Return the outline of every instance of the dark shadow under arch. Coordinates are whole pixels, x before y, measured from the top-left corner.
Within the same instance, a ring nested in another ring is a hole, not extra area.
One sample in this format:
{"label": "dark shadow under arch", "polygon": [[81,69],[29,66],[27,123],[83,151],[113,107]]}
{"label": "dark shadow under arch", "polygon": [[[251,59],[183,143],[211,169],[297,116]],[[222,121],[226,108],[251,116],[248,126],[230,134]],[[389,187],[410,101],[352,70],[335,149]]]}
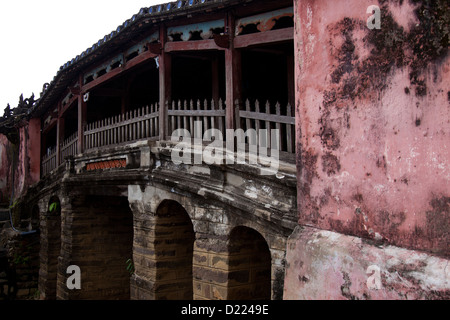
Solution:
{"label": "dark shadow under arch", "polygon": [[159,206],[156,212],[154,245],[156,269],[156,282],[155,299],[162,299],[193,300],[193,282],[192,271],[193,245],[195,240],[195,236],[191,219],[185,209],[178,202],[171,200],[164,200]]}
{"label": "dark shadow under arch", "polygon": [[251,228],[242,226],[238,226],[233,229],[230,235],[229,248],[229,261],[230,271],[228,287],[228,300],[271,300],[271,256],[269,248],[263,236],[258,232]]}

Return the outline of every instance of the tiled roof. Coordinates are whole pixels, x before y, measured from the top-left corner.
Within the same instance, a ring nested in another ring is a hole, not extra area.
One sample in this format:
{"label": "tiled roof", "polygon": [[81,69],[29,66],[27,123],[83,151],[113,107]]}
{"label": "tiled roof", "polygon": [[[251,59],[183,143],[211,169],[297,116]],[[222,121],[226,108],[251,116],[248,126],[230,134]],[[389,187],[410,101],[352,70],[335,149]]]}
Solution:
{"label": "tiled roof", "polygon": [[90,64],[94,62],[106,53],[110,52],[125,42],[138,32],[142,32],[144,22],[150,26],[165,20],[186,16],[193,13],[217,8],[221,8],[232,4],[253,1],[251,0],[240,1],[238,0],[179,0],[177,1],[151,6],[147,8],[141,8],[139,12],[126,21],[109,34],[105,36],[81,53],[61,66],[59,70],[51,82],[44,85],[39,99],[36,104],[32,113],[36,116],[42,115],[48,107],[48,103],[54,102],[58,97],[62,91],[66,89],[78,71]]}

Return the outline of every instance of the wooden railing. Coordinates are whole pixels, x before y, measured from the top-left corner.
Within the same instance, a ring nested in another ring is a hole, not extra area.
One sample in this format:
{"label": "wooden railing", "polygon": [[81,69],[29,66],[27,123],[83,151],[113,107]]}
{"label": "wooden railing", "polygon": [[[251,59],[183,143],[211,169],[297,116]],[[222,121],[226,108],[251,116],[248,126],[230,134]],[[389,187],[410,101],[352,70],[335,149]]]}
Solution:
{"label": "wooden railing", "polygon": [[[237,102],[235,106],[236,128],[245,130],[256,129],[258,141],[248,143],[257,143],[261,146],[291,153],[295,153],[295,116],[290,103],[284,108],[278,103],[272,105],[268,102],[262,106],[257,99],[253,104],[248,100],[241,106]],[[131,111],[124,114],[88,124],[83,135],[85,150],[114,145],[145,139],[159,139],[159,104],[152,105]],[[177,129],[187,129],[193,138],[195,130],[201,129],[203,139],[208,129],[218,129],[223,135],[224,141],[226,137],[226,130],[225,119],[226,115],[225,104],[222,100],[217,101],[180,101],[166,102],[168,132],[169,136]],[[60,146],[59,164],[62,164],[67,156],[74,156],[78,154],[78,133],[75,133],[64,141]],[[56,148],[51,148],[42,159],[42,174],[46,175],[57,167],[57,159]],[[270,134],[276,128],[280,134],[276,137]],[[201,121],[201,128],[194,126],[197,121]],[[260,134],[260,129],[271,129],[261,132],[267,136]]]}
{"label": "wooden railing", "polygon": [[76,132],[70,136],[61,144],[60,149],[60,164],[64,163],[65,158],[68,156],[74,156],[78,154],[78,132]]}
{"label": "wooden railing", "polygon": [[[274,106],[267,102],[262,106],[257,99],[252,106],[248,99],[243,107],[237,105],[235,111],[237,128],[241,128],[245,131],[249,129],[255,129],[258,136],[260,129],[267,129],[267,135],[264,139],[267,148],[270,148],[291,153],[295,152],[295,115],[290,104],[288,103],[285,109],[281,110],[281,106],[278,102]],[[278,129],[279,134],[277,139],[271,139],[271,130]],[[250,142],[254,144],[258,142]]]}
{"label": "wooden railing", "polygon": [[54,147],[48,149],[47,154],[43,156],[42,161],[42,176],[44,176],[51,172],[52,170],[56,169],[57,165],[57,158],[56,147]]}
{"label": "wooden railing", "polygon": [[175,129],[185,129],[189,131],[192,137],[194,137],[195,128],[194,127],[196,121],[202,122],[202,137],[210,129],[217,129],[225,135],[225,117],[226,111],[222,100],[216,101],[213,100],[209,102],[205,99],[202,103],[199,99],[195,103],[193,100],[187,101],[188,100],[180,101],[174,101],[170,104],[170,108],[168,108],[168,134],[171,135]]}
{"label": "wooden railing", "polygon": [[148,106],[116,116],[89,124],[86,127],[84,134],[84,145],[86,150],[105,146],[118,144],[135,141],[142,139],[146,139],[159,136],[159,115],[158,104]]}

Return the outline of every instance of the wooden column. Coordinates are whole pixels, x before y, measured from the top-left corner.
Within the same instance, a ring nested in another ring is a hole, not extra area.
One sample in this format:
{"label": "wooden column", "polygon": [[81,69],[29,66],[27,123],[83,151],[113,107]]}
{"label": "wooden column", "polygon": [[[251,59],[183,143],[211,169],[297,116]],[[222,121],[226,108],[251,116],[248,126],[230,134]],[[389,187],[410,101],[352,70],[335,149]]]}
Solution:
{"label": "wooden column", "polygon": [[87,117],[87,103],[83,101],[83,98],[84,94],[82,91],[78,97],[78,153],[83,153],[84,151],[84,129],[86,125]]}
{"label": "wooden column", "polygon": [[226,24],[227,31],[230,38],[230,44],[229,48],[225,50],[225,60],[226,82],[226,129],[235,129],[235,102],[241,100],[241,86],[242,82],[241,67],[241,55],[240,51],[234,48],[235,22],[234,16],[230,13],[228,13]]}
{"label": "wooden column", "polygon": [[168,119],[166,105],[166,101],[171,102],[171,58],[170,54],[165,52],[165,45],[167,41],[167,34],[165,25],[162,24],[160,27],[160,36],[161,48],[162,50],[159,56],[159,102],[160,106],[159,113],[159,124],[160,140],[165,140],[167,136],[172,134],[168,132]]}
{"label": "wooden column", "polygon": [[64,159],[61,159],[61,144],[63,143],[64,139],[64,123],[65,125],[64,119],[61,113],[61,105],[59,102],[58,107],[58,112],[57,127],[56,148],[56,166],[58,167]]}

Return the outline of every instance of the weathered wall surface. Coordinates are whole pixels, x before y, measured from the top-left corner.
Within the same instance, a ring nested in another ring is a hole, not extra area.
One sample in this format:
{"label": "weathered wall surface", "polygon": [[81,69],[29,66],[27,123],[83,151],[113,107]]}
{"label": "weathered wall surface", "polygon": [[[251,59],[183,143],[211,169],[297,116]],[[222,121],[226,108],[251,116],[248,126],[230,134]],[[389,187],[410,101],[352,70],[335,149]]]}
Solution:
{"label": "weathered wall surface", "polygon": [[303,228],[299,227],[288,242],[288,247],[286,259],[288,263],[286,270],[284,299],[331,299],[335,300],[350,299],[377,299],[386,300],[409,299],[450,299],[450,270],[448,270],[448,260],[421,252],[392,246],[375,246],[362,238],[344,235],[332,231],[320,230],[308,227]]}
{"label": "weathered wall surface", "polygon": [[7,137],[0,133],[0,203],[7,203],[9,198],[8,193],[9,193],[8,188],[9,164],[7,151],[8,149],[8,142]]}
{"label": "weathered wall surface", "polygon": [[[0,134],[0,202],[8,203],[12,194],[15,200],[26,191],[29,186],[39,181],[40,177],[40,119],[31,119],[26,125],[17,129],[17,134],[11,135],[13,141],[8,140],[7,136]],[[14,172],[14,180],[11,173]],[[11,187],[14,182],[14,189]]]}
{"label": "weathered wall surface", "polygon": [[296,6],[296,60],[299,161],[299,191],[300,223],[366,237],[383,239],[398,245],[431,251],[449,256],[448,217],[450,198],[450,152],[449,148],[450,118],[448,84],[450,80],[450,60],[447,52],[448,30],[439,32],[440,23],[448,22],[449,10],[440,0],[429,11],[428,15],[442,14],[428,19],[420,13],[422,3],[412,4],[407,1],[384,1],[378,4],[381,9],[381,30],[369,30],[366,25],[366,9],[375,1],[297,1]]}
{"label": "weathered wall surface", "polygon": [[[414,250],[422,250],[445,257],[449,257],[450,155],[448,142],[450,131],[450,94],[448,90],[450,79],[450,61],[448,53],[449,22],[450,12],[445,1],[395,1],[327,1],[306,0],[294,1],[295,19],[297,147],[299,224],[359,237]],[[381,30],[367,28],[367,7],[377,5],[381,10]],[[290,239],[298,254],[308,242],[298,233]],[[309,290],[298,281],[294,284],[287,278],[286,285],[297,286],[297,290]]]}

